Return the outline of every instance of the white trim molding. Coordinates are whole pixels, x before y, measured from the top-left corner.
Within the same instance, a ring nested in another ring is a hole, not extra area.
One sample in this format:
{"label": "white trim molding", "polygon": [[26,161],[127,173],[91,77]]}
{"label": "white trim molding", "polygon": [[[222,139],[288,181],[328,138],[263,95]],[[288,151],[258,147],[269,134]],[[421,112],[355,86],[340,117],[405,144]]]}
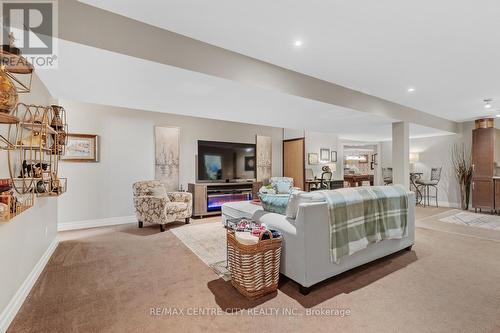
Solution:
{"label": "white trim molding", "polygon": [[109,218],[75,221],[58,223],[58,231],[62,231],[82,229],[92,228],[125,224],[137,223],[137,219],[135,215],[128,216],[114,217]]}
{"label": "white trim molding", "polygon": [[30,292],[57,247],[59,242],[57,237],[56,237],[36,264],[31,272],[27,277],[13,297],[7,305],[0,315],[0,332],[5,333]]}

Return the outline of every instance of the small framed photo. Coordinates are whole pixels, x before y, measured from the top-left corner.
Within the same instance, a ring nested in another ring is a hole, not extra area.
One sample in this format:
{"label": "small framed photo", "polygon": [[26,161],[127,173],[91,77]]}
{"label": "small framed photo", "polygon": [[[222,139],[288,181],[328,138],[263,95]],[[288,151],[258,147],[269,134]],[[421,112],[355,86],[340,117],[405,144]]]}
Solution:
{"label": "small framed photo", "polygon": [[67,143],[65,149],[65,153],[61,158],[66,162],[98,162],[98,144],[99,144],[97,135],[89,134],[67,134]]}
{"label": "small framed photo", "polygon": [[329,162],[330,160],[330,149],[326,148],[321,148],[320,151],[320,160],[323,162]]}
{"label": "small framed photo", "polygon": [[245,158],[244,167],[245,171],[255,171],[255,157],[253,156],[245,156]]}
{"label": "small framed photo", "polygon": [[317,153],[309,153],[308,156],[308,164],[312,165],[319,164],[319,160],[318,155]]}
{"label": "small framed photo", "polygon": [[337,162],[337,151],[333,151],[332,149],[330,156],[331,157],[330,161],[333,162]]}

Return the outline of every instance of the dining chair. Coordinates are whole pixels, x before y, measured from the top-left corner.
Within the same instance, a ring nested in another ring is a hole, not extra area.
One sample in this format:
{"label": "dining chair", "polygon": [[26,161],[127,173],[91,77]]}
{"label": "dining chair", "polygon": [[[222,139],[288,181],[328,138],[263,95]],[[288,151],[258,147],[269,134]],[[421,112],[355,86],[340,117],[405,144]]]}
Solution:
{"label": "dining chair", "polygon": [[333,173],[330,171],[326,171],[321,174],[320,182],[317,185],[317,186],[311,189],[311,191],[318,190],[329,190],[330,188],[331,180],[333,176]]}

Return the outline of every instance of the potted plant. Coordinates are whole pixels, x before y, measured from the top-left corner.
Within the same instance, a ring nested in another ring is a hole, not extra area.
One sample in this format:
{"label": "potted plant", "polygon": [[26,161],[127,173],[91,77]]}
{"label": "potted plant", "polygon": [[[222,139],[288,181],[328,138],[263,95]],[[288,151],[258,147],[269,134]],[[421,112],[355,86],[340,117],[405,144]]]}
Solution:
{"label": "potted plant", "polygon": [[470,192],[473,172],[471,158],[471,154],[470,149],[463,144],[459,145],[454,143],[451,153],[451,161],[459,186],[460,190],[461,208],[463,210],[468,210],[469,206]]}

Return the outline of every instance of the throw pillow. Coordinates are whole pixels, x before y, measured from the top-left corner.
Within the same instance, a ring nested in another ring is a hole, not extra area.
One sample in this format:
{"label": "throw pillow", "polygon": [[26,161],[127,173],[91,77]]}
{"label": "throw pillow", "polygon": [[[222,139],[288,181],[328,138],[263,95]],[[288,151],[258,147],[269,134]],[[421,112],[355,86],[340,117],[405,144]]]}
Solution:
{"label": "throw pillow", "polygon": [[151,188],[148,194],[149,195],[158,198],[168,198],[166,190],[163,186],[159,186]]}
{"label": "throw pillow", "polygon": [[279,180],[274,183],[276,190],[278,194],[288,194],[290,190],[292,185],[289,181],[285,180]]}

